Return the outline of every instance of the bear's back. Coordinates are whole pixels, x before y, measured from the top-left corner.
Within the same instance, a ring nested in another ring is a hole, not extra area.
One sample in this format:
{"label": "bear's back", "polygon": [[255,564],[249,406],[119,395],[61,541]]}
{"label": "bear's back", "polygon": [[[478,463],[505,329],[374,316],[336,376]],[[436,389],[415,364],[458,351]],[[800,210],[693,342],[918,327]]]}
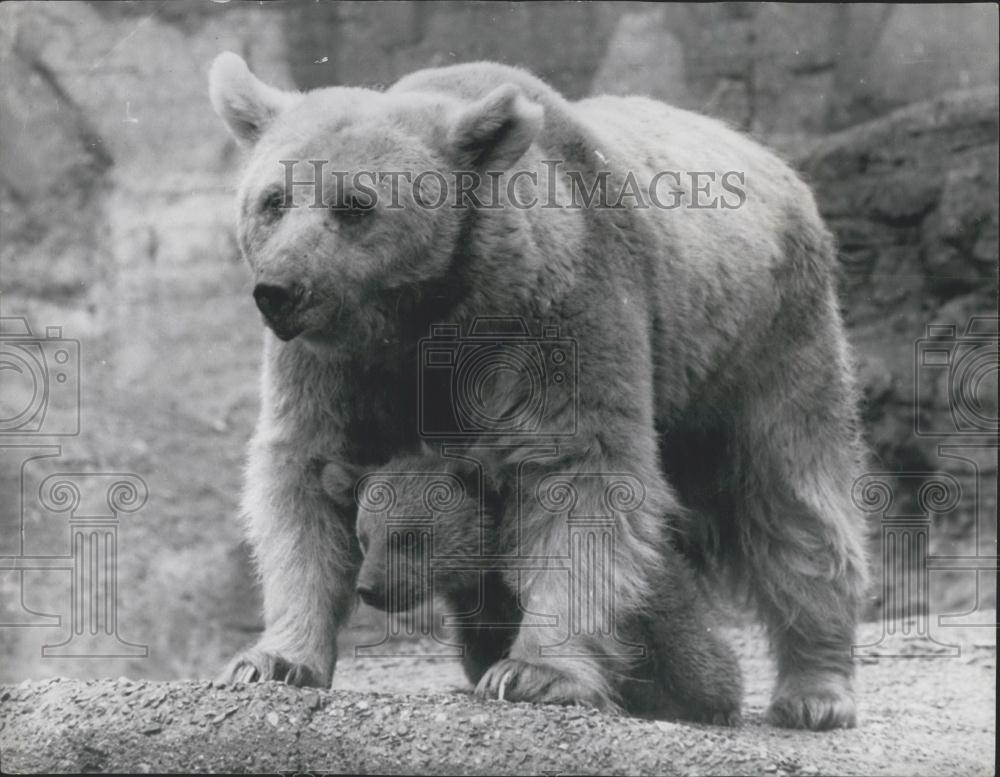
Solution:
{"label": "bear's back", "polygon": [[[631,264],[642,285],[658,300],[653,303],[673,330],[693,329],[710,338],[715,306],[732,299],[733,315],[747,330],[766,326],[771,314],[779,305],[780,290],[774,287],[773,278],[790,270],[803,282],[825,287],[834,258],[810,190],[787,164],[755,140],[715,119],[641,96],[597,96],[571,102],[529,72],[505,65],[483,62],[418,71],[401,79],[388,93],[444,95],[450,100],[471,102],[510,82],[545,109],[544,129],[519,164],[523,169],[542,170],[541,160],[558,160],[566,171],[577,171],[588,184],[607,171],[620,183],[632,176],[647,202],[658,206],[630,210],[633,248],[645,244],[648,256]],[[794,266],[802,257],[788,250],[789,240],[809,245],[808,268]],[[557,211],[538,209],[525,215],[539,221]],[[738,302],[745,297],[764,302],[753,309]],[[678,206],[670,207],[674,187],[684,196]],[[687,292],[692,300],[677,299]],[[734,190],[722,188],[725,179]]]}
{"label": "bear's back", "polygon": [[645,168],[652,174],[659,171],[676,171],[686,174],[703,171],[719,176],[728,171],[740,173],[753,188],[758,201],[786,205],[811,203],[812,194],[793,170],[776,154],[745,134],[716,119],[641,96],[613,96],[603,95],[585,99],[571,104],[576,115],[595,135],[607,140],[609,147],[601,151],[608,159],[616,158],[630,169]]}
{"label": "bear's back", "polygon": [[[585,123],[581,123],[574,110],[574,105],[541,79],[520,68],[493,62],[476,62],[421,70],[403,77],[387,90],[387,94],[414,93],[442,94],[450,98],[471,102],[484,97],[497,88],[506,84],[515,84],[528,99],[542,106],[545,112],[544,131],[535,141],[536,151],[540,149],[545,157],[581,161],[581,149],[593,147],[593,140]],[[530,151],[528,157],[534,156]]]}
{"label": "bear's back", "polygon": [[466,100],[475,100],[488,94],[496,88],[505,84],[516,84],[528,98],[545,106],[566,106],[568,101],[542,80],[525,70],[512,66],[491,62],[476,62],[420,70],[403,77],[389,88],[387,92],[431,92],[442,93]]}
{"label": "bear's back", "polygon": [[468,101],[478,100],[503,84],[516,84],[529,99],[545,108],[545,136],[538,141],[546,152],[561,151],[563,159],[571,159],[582,145],[608,159],[616,158],[630,169],[694,171],[740,171],[768,191],[758,190],[759,197],[773,201],[811,203],[811,194],[798,177],[779,157],[746,135],[715,119],[641,96],[616,96],[602,95],[571,102],[542,80],[525,70],[496,62],[475,62],[421,70],[403,77],[388,89],[388,93],[430,92]]}

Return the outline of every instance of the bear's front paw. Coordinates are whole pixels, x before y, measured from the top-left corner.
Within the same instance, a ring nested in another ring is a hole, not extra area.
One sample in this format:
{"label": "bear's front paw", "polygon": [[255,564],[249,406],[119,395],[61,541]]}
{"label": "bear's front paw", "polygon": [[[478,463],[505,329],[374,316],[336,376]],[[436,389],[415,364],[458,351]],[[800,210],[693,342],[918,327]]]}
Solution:
{"label": "bear's front paw", "polygon": [[742,685],[737,674],[735,679],[730,674],[728,683],[723,677],[724,672],[712,678],[706,693],[687,709],[687,714],[682,713],[681,717],[688,717],[698,722],[720,726],[739,727],[742,723],[741,709],[742,703]]}
{"label": "bear's front paw", "polygon": [[734,709],[709,711],[700,716],[702,722],[708,724],[719,726],[738,727],[742,725],[742,718],[740,708]]}
{"label": "bear's front paw", "polygon": [[589,688],[561,671],[545,664],[528,662],[517,659],[508,658],[493,664],[480,679],[475,691],[476,695],[500,700],[569,705],[575,704],[599,708],[610,708],[615,706],[599,689]]}
{"label": "bear's front paw", "polygon": [[290,661],[274,653],[255,647],[248,649],[237,655],[217,677],[217,681],[228,683],[243,683],[275,681],[298,687],[306,687],[329,688],[330,678],[324,678],[320,672],[305,664]]}
{"label": "bear's front paw", "polygon": [[773,725],[788,728],[801,728],[819,731],[837,728],[854,728],[857,722],[856,705],[848,678],[798,678],[781,682],[775,693],[767,713],[768,721]]}

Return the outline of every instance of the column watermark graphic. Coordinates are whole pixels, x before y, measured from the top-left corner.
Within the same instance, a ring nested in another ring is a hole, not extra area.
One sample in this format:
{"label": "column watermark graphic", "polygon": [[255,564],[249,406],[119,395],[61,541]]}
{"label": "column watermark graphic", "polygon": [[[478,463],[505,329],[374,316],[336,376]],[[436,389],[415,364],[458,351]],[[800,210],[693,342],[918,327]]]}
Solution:
{"label": "column watermark graphic", "polygon": [[[959,654],[959,647],[940,642],[931,633],[929,562],[931,520],[954,510],[960,502],[961,488],[957,480],[949,475],[929,472],[907,473],[868,473],[855,482],[852,494],[856,506],[865,512],[878,515],[881,521],[883,633],[875,643],[851,647],[855,657],[922,656],[954,657]],[[901,512],[896,506],[898,489],[914,488],[917,493],[918,512]]]}

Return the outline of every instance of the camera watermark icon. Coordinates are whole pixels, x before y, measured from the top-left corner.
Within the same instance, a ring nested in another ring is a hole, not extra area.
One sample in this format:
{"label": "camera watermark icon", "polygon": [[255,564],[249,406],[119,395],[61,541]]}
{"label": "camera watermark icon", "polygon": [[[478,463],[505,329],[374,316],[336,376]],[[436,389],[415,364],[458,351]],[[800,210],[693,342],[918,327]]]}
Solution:
{"label": "camera watermark icon", "polygon": [[463,335],[457,325],[433,325],[430,336],[419,340],[418,414],[420,435],[427,438],[570,436],[577,432],[577,400],[578,370],[576,341],[560,337],[557,326],[543,326],[539,337],[532,336],[523,318],[482,318],[475,319],[467,335]]}
{"label": "camera watermark icon", "polygon": [[[852,656],[859,657],[954,657],[960,654],[959,646],[939,642],[930,632],[930,572],[933,567],[930,549],[930,531],[932,519],[952,511],[959,506],[962,496],[962,485],[951,475],[939,472],[881,472],[864,474],[855,481],[852,491],[853,503],[864,512],[881,515],[883,633],[875,643],[852,646]],[[915,492],[918,513],[910,511],[898,497],[900,488]]]}
{"label": "camera watermark icon", "polygon": [[[918,436],[947,436],[960,435],[973,436],[996,435],[1000,432],[1000,420],[998,416],[998,373],[1000,369],[1000,338],[998,334],[998,317],[971,317],[962,335],[954,325],[928,325],[925,337],[916,341],[914,368],[914,407],[915,431]],[[947,402],[948,416],[926,410]]]}
{"label": "camera watermark icon", "polygon": [[[49,475],[40,484],[38,494],[42,506],[53,513],[69,513],[68,553],[61,555],[30,555],[23,552],[16,555],[0,556],[0,570],[29,571],[58,571],[70,573],[70,592],[67,603],[69,614],[69,634],[63,642],[42,646],[42,657],[104,658],[109,657],[147,657],[148,646],[128,642],[119,635],[118,612],[118,526],[121,515],[138,511],[146,502],[149,490],[141,477],[130,473],[95,473],[61,472]],[[23,573],[21,579],[21,604],[31,617],[27,622],[0,623],[0,627],[60,626],[62,617],[40,616],[24,606]],[[23,530],[24,471],[22,467],[22,534]]]}
{"label": "camera watermark icon", "polygon": [[62,327],[47,327],[44,336],[34,336],[25,318],[0,318],[0,379],[4,387],[0,395],[0,436],[70,436],[80,434],[80,374],[79,341],[62,337]]}

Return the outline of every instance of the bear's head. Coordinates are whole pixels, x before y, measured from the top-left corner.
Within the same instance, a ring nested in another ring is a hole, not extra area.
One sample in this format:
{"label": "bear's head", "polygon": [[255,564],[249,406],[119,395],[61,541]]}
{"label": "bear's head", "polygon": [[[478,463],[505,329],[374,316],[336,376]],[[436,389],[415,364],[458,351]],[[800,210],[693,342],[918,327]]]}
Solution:
{"label": "bear's head", "polygon": [[437,91],[380,91],[335,86],[303,93],[278,90],[258,80],[239,56],[225,52],[217,57],[210,71],[210,96],[214,107],[249,157],[238,190],[238,241],[253,273],[255,299],[270,328],[283,341],[302,335],[307,341],[328,344],[378,334],[380,315],[398,308],[403,296],[425,297],[446,280],[451,266],[459,252],[466,202],[459,201],[452,188],[459,171],[487,173],[509,169],[528,149],[542,125],[543,110],[512,84],[503,84],[475,101]]}

